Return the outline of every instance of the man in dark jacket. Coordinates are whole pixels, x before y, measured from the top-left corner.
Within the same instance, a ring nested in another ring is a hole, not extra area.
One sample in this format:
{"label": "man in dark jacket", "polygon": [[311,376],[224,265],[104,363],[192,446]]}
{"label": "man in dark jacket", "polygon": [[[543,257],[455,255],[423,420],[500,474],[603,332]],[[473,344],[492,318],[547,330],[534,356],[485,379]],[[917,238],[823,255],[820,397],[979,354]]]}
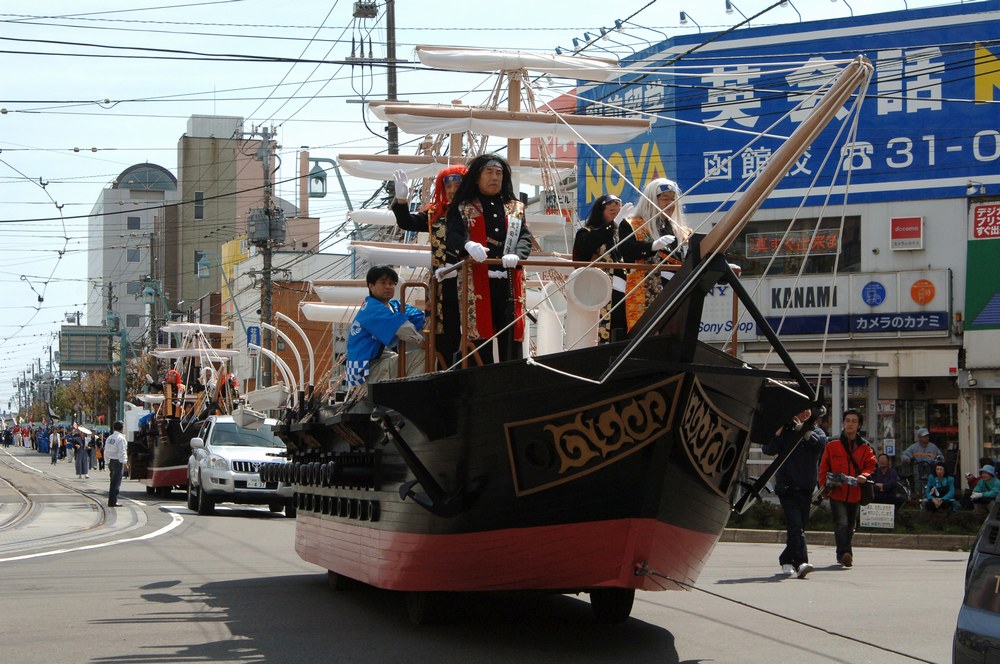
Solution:
{"label": "man in dark jacket", "polygon": [[870,445],[858,434],[863,418],[858,410],[852,408],[845,411],[843,417],[843,430],[839,438],[829,442],[824,451],[820,464],[818,480],[821,488],[825,488],[828,480],[827,473],[847,477],[849,481],[842,481],[829,491],[830,507],[833,518],[837,560],[846,568],[853,566],[853,554],[851,544],[858,513],[858,505],[861,499],[861,487],[875,470],[876,458]]}
{"label": "man in dark jacket", "polygon": [[775,475],[775,492],[778,497],[786,519],[786,546],[778,557],[784,576],[804,578],[814,569],[808,560],[805,530],[808,523],[812,495],[815,487],[818,461],[827,443],[825,432],[816,425],[806,432],[801,425],[810,418],[810,409],[797,414],[790,425],[779,430],[771,441],[763,446],[763,453],[770,455],[778,455],[794,447]]}

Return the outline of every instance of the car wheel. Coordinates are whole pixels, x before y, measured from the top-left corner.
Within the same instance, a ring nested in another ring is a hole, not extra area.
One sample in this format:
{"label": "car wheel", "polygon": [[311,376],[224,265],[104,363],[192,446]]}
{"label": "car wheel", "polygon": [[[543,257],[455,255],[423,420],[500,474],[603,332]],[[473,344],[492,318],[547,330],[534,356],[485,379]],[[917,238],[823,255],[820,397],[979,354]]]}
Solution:
{"label": "car wheel", "polygon": [[284,509],[284,504],[279,502],[275,503],[270,503],[268,506],[270,512],[275,513],[281,513]]}
{"label": "car wheel", "polygon": [[145,490],[148,495],[155,495],[155,490],[152,486],[147,486],[146,485]]}
{"label": "car wheel", "polygon": [[285,516],[289,518],[296,518],[297,508],[295,501],[295,497],[294,496],[287,499],[284,509]]}
{"label": "car wheel", "polygon": [[202,487],[200,487],[198,493],[197,508],[197,512],[199,515],[208,516],[214,514],[215,502],[213,498],[206,493]]}
{"label": "car wheel", "polygon": [[187,508],[194,511],[197,510],[197,495],[194,491],[193,485],[190,479],[187,486]]}

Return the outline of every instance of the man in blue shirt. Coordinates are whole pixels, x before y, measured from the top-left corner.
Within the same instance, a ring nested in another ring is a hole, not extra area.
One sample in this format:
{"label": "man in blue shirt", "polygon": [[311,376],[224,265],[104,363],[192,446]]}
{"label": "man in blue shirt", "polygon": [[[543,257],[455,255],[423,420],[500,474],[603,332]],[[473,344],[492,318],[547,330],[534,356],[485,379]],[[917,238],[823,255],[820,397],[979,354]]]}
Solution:
{"label": "man in blue shirt", "polygon": [[[421,348],[425,342],[420,332],[424,324],[424,312],[410,305],[403,306],[399,301],[393,298],[399,278],[396,272],[389,266],[376,266],[367,271],[366,280],[369,293],[352,323],[347,343],[346,364],[346,386],[351,387],[393,376],[395,372],[397,355],[391,350],[396,348],[400,340]],[[423,363],[423,351],[407,353],[408,374]]]}

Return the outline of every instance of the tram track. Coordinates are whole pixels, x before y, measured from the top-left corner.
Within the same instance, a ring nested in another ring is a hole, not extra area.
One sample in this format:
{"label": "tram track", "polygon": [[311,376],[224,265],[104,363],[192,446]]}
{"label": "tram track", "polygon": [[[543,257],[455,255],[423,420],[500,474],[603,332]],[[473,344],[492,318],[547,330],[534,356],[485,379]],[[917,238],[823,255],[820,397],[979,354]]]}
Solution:
{"label": "tram track", "polygon": [[[78,524],[71,529],[75,536],[86,535],[107,525],[108,521],[108,509],[103,502],[86,491],[66,481],[24,464],[7,450],[0,457],[0,463],[8,469],[0,479],[9,490],[4,492],[9,496],[17,496],[20,503],[13,513],[7,516],[0,515],[0,534],[6,535],[23,528],[43,517],[46,505],[85,505],[90,507],[95,514],[88,524]],[[69,498],[56,501],[38,499],[42,497],[50,498],[54,496]],[[57,487],[66,493],[55,493],[50,489]]]}

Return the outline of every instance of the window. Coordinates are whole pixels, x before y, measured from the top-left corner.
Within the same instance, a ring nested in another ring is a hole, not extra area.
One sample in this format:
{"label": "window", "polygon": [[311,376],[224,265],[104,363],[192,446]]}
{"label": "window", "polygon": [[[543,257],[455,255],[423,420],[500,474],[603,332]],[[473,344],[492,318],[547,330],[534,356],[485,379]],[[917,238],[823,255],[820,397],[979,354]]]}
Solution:
{"label": "window", "polygon": [[140,325],[140,316],[135,314],[126,314],[126,327],[131,328],[138,328]]}
{"label": "window", "polygon": [[129,263],[136,263],[140,262],[140,249],[132,249],[130,248],[126,250],[126,261]]}
{"label": "window", "polygon": [[752,222],[735,242],[727,254],[729,261],[742,266],[742,277],[764,276],[764,272],[779,246],[776,256],[766,276],[791,275],[798,274],[802,263],[806,261],[803,274],[833,274],[835,266],[838,272],[858,272],[860,268],[861,243],[860,238],[860,216],[849,216],[844,221],[843,237],[839,238],[841,218],[824,218],[815,233],[817,219],[797,219],[786,235],[788,220]]}
{"label": "window", "polygon": [[127,219],[126,230],[141,230],[141,218],[137,216],[128,216]]}
{"label": "window", "polygon": [[203,250],[194,250],[194,274],[199,278],[209,278],[211,275],[211,261],[208,259]]}
{"label": "window", "polygon": [[204,192],[196,191],[194,194],[194,219],[200,220],[205,218],[205,213]]}
{"label": "window", "polygon": [[143,282],[137,281],[131,281],[126,284],[126,293],[129,295],[140,295],[143,291]]}

